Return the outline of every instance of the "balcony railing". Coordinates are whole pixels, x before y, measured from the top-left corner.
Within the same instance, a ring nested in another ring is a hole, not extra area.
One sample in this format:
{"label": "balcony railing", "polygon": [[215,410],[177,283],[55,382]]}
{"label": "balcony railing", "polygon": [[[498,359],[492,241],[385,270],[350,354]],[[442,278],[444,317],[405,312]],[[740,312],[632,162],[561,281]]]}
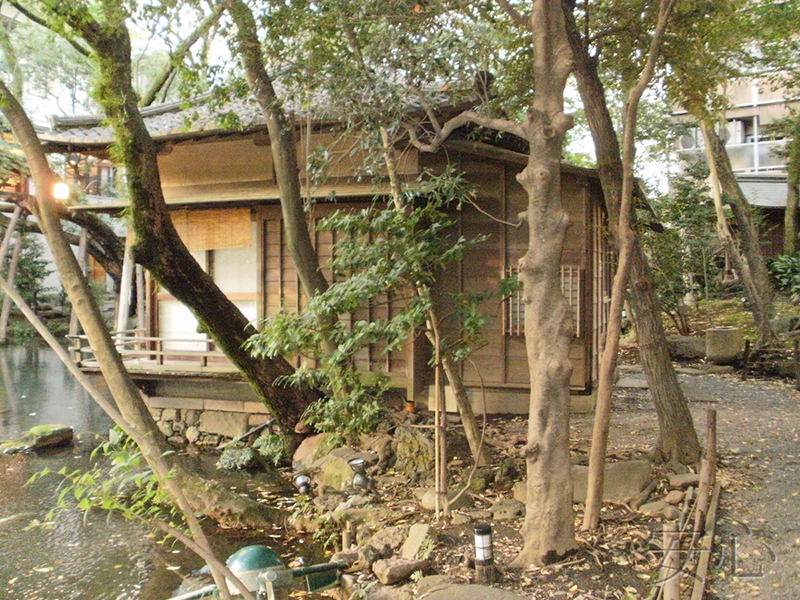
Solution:
{"label": "balcony railing", "polygon": [[[130,367],[135,365],[137,370],[164,370],[169,369],[189,371],[198,370],[229,371],[234,369],[223,352],[214,349],[213,339],[182,339],[150,337],[144,335],[144,330],[127,330],[110,333],[117,349],[124,362]],[[69,345],[73,360],[81,367],[90,368],[97,365],[94,353],[85,335],[68,335]]]}
{"label": "balcony railing", "polygon": [[[786,140],[775,140],[771,141],[762,141],[738,144],[727,144],[726,147],[734,172],[747,172],[780,171],[785,170],[785,158],[776,156],[773,151],[786,145]],[[682,155],[691,155],[702,154],[704,148],[683,149],[679,151]]]}

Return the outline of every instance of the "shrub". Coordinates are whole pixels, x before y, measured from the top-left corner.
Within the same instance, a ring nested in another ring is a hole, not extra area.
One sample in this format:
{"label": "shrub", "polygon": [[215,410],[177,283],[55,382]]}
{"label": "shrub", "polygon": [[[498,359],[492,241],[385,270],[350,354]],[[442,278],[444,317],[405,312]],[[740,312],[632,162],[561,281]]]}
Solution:
{"label": "shrub", "polygon": [[800,300],[800,252],[796,252],[791,254],[782,255],[776,258],[767,261],[770,276],[776,288],[789,294],[794,301]]}

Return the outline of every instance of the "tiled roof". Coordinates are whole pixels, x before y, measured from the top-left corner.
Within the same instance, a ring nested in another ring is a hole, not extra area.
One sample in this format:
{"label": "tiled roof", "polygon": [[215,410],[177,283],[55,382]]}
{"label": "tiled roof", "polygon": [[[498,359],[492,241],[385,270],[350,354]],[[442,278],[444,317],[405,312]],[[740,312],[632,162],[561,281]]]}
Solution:
{"label": "tiled roof", "polygon": [[[257,103],[250,101],[237,101],[228,105],[223,109],[213,109],[202,102],[188,108],[182,108],[182,104],[177,102],[142,108],[141,113],[148,131],[154,140],[168,140],[232,132],[230,128],[222,127],[218,122],[219,114],[234,112],[238,118],[242,130],[264,127],[264,121]],[[114,138],[111,128],[103,124],[103,117],[95,115],[67,117],[53,116],[50,120],[51,128],[38,134],[44,145],[57,146],[75,145],[79,146],[104,147],[110,145]]]}

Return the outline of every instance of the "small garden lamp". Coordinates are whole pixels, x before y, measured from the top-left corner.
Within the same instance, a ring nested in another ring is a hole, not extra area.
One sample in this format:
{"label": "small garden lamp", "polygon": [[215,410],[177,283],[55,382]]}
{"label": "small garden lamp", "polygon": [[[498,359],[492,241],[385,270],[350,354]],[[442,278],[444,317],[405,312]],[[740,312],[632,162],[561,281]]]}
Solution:
{"label": "small garden lamp", "polygon": [[311,487],[311,478],[307,473],[299,472],[293,476],[293,484],[298,491],[299,494],[309,494]]}
{"label": "small garden lamp", "polygon": [[356,489],[371,489],[372,483],[366,472],[365,459],[361,457],[357,457],[348,460],[348,465],[350,466],[354,473],[352,481],[352,487]]}
{"label": "small garden lamp", "polygon": [[486,524],[479,524],[474,527],[474,536],[475,556],[476,564],[489,565],[493,563],[492,530],[490,525]]}

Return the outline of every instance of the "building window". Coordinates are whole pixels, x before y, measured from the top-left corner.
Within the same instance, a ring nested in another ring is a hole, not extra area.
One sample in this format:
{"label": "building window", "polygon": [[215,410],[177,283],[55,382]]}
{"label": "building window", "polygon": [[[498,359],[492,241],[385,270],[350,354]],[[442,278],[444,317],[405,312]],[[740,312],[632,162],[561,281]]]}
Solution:
{"label": "building window", "polygon": [[[581,305],[583,269],[577,266],[562,265],[560,269],[561,289],[572,312],[574,331],[574,337],[580,337],[582,333],[581,328]],[[523,298],[523,291],[521,287],[506,299],[505,306],[505,312],[506,334],[513,336],[523,336],[525,332],[525,304]],[[507,277],[519,275],[519,268],[511,268],[507,270]]]}

